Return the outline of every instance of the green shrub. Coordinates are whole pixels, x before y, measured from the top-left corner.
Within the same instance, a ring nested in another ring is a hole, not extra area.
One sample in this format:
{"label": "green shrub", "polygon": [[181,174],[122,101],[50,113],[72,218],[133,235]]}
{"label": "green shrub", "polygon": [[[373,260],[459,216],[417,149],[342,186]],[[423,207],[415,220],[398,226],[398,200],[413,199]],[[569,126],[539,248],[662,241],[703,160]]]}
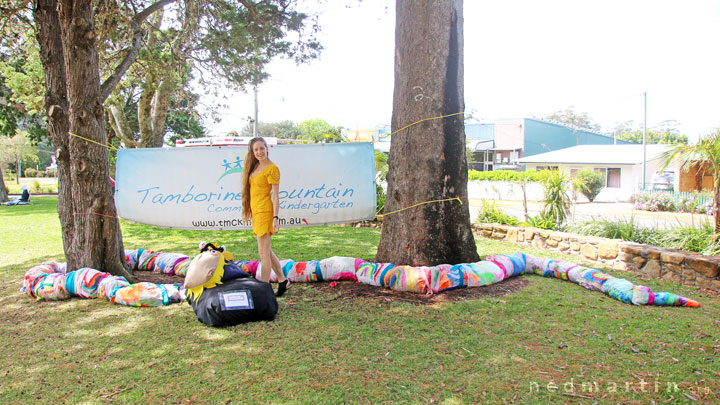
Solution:
{"label": "green shrub", "polygon": [[604,177],[602,173],[586,168],[576,172],[577,177],[582,180],[582,185],[579,189],[580,193],[583,194],[592,203],[604,186]]}
{"label": "green shrub", "polygon": [[52,178],[57,177],[57,170],[55,169],[49,169],[44,171],[45,173],[45,177],[49,177]]}
{"label": "green shrub", "polygon": [[383,214],[386,198],[386,193],[381,184],[376,183],[376,191],[377,209],[377,213],[379,214]]}
{"label": "green shrub", "polygon": [[507,225],[518,225],[519,223],[518,219],[513,216],[506,214],[496,206],[494,202],[489,203],[483,200],[482,208],[478,213],[476,218],[476,222],[485,223],[497,223]]}
{"label": "green shrub", "polygon": [[579,224],[565,226],[562,231],[612,239],[621,239],[626,241],[652,245],[665,248],[673,248],[710,255],[717,255],[720,251],[720,246],[712,246],[713,229],[710,221],[704,221],[699,225],[680,225],[671,229],[647,228],[637,225],[632,215],[630,218],[617,221],[603,220],[595,220],[583,222]]}
{"label": "green shrub", "polygon": [[709,213],[712,208],[712,197],[708,191],[687,193],[671,193],[660,191],[654,192],[643,192],[631,195],[631,200],[634,204],[634,208],[639,210],[658,211],[688,212],[695,213]]}
{"label": "green shrub", "polygon": [[547,173],[542,183],[544,190],[544,202],[543,213],[546,218],[552,218],[556,224],[561,225],[570,213],[570,199],[567,193],[569,186],[569,179],[567,175],[557,170],[552,170]]}
{"label": "green shrub", "polygon": [[673,198],[669,193],[661,192],[645,192],[633,195],[634,205],[634,209],[650,211],[676,211],[676,206]]}
{"label": "green shrub", "polygon": [[501,181],[519,181],[524,180],[541,182],[545,175],[543,172],[539,172],[532,170],[522,172],[507,170],[483,171],[469,170],[468,175],[469,180]]}
{"label": "green shrub", "polygon": [[26,177],[36,177],[38,176],[38,172],[36,169],[30,168],[26,168],[24,171],[25,178]]}
{"label": "green shrub", "polygon": [[528,221],[522,224],[530,226],[537,228],[549,230],[558,230],[558,224],[551,218],[541,213],[532,217],[528,217]]}
{"label": "green shrub", "polygon": [[40,184],[38,180],[34,180],[33,183],[33,189],[36,193],[40,191]]}
{"label": "green shrub", "polygon": [[713,231],[713,227],[710,221],[703,221],[699,226],[691,225],[679,225],[671,229],[660,231],[657,238],[658,246],[669,248],[675,248],[688,251],[701,252],[717,250],[717,247],[712,247]]}

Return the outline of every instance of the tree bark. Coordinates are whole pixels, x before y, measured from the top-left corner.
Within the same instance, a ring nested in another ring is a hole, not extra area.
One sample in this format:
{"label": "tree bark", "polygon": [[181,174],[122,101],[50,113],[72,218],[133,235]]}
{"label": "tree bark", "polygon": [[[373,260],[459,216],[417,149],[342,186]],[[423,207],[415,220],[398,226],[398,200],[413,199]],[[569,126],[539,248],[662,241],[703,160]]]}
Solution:
{"label": "tree bark", "polygon": [[[380,261],[414,265],[430,265],[472,262],[479,260],[470,224],[470,216],[467,201],[467,165],[463,115],[418,122],[425,119],[464,112],[463,53],[463,23],[462,0],[398,0],[396,4],[396,49],[391,148],[389,158],[388,189],[382,235],[376,259]],[[464,198],[462,205],[456,200],[424,204],[395,213],[391,212],[425,202],[456,197]],[[398,131],[411,123],[418,123],[403,130]]]}
{"label": "tree bark", "polygon": [[148,143],[145,147],[162,147],[164,142],[165,127],[168,111],[170,104],[170,97],[176,88],[176,80],[174,74],[170,74],[161,80],[152,97],[150,112],[151,112],[150,120],[151,136]]}
{"label": "tree bark", "polygon": [[134,135],[130,127],[130,125],[124,113],[120,107],[110,104],[108,107],[110,113],[109,120],[116,135],[122,142],[125,148],[134,148],[138,146],[137,142],[134,139]]}
{"label": "tree bark", "polygon": [[46,107],[48,130],[55,151],[58,181],[58,210],[62,233],[63,244],[65,256],[69,257],[74,227],[72,204],[72,194],[70,184],[70,161],[68,145],[68,136],[69,126],[67,114],[68,110],[63,51],[60,28],[57,13],[57,0],[37,0],[34,11],[34,19],[38,27],[37,38],[40,49],[40,57],[44,68],[46,92],[44,98],[44,103]]}
{"label": "tree bark", "polygon": [[5,202],[9,200],[8,193],[8,191],[4,182],[3,173],[2,174],[2,169],[0,166],[0,202]]}
{"label": "tree bark", "polygon": [[49,133],[56,152],[59,182],[58,208],[63,234],[63,242],[68,268],[74,269],[90,267],[134,280],[125,263],[123,244],[110,184],[107,154],[104,147],[69,135],[73,133],[104,145],[107,141],[101,94],[97,52],[95,44],[94,19],[91,2],[66,0],[38,0],[34,12],[37,24],[41,58],[45,70],[46,86],[45,104],[47,109]]}
{"label": "tree bark", "polygon": [[150,142],[152,137],[151,116],[151,106],[152,96],[155,92],[154,75],[148,73],[145,83],[142,87],[143,89],[142,94],[138,100],[137,111],[139,134],[139,146],[143,147]]}

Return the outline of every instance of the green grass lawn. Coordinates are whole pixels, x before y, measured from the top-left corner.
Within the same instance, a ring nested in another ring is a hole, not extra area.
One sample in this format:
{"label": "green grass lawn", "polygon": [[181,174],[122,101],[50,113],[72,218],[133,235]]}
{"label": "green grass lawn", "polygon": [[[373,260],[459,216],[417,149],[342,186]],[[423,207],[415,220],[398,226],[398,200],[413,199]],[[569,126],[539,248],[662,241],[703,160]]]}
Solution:
{"label": "green grass lawn", "polygon": [[58,178],[39,178],[21,177],[18,182],[15,177],[5,177],[4,182],[9,194],[22,194],[22,185],[26,185],[32,194],[58,194]]}
{"label": "green grass lawn", "polygon": [[[46,259],[64,260],[55,198],[34,198],[31,206],[0,207],[0,349],[0,403],[88,402],[155,403],[163,402],[312,403],[364,402],[523,403],[573,402],[580,403],[704,402],[720,401],[720,298],[687,287],[641,278],[634,274],[602,269],[659,291],[670,291],[701,301],[702,308],[635,307],[584,289],[573,283],[527,275],[528,286],[502,297],[483,296],[463,301],[420,305],[377,298],[336,299],[341,292],[311,284],[296,284],[280,302],[280,312],[274,322],[253,323],[217,330],[198,323],[189,304],[177,304],[159,308],[124,307],[99,300],[36,301],[18,292],[26,270]],[[377,229],[333,227],[283,229],[272,241],[278,257],[299,260],[320,259],[336,255],[372,259],[381,234]],[[203,232],[156,228],[122,221],[125,249],[143,248],[194,255],[199,241],[219,241],[239,258],[256,259],[256,247],[251,231]],[[519,252],[520,246],[486,239],[477,239],[480,255]],[[527,253],[575,261],[579,258],[524,248]]]}

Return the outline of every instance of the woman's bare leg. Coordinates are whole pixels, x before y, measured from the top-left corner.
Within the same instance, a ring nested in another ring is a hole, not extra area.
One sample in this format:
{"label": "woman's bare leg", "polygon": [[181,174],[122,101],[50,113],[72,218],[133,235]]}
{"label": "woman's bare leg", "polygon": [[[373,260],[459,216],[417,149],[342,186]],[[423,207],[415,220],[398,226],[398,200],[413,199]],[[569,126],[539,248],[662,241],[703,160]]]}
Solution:
{"label": "woman's bare leg", "polygon": [[265,234],[265,235],[257,237],[258,243],[258,251],[261,261],[261,274],[260,281],[269,282],[270,278],[270,270],[274,271],[279,282],[283,282],[285,279],[279,260],[272,250],[271,245],[271,234]]}

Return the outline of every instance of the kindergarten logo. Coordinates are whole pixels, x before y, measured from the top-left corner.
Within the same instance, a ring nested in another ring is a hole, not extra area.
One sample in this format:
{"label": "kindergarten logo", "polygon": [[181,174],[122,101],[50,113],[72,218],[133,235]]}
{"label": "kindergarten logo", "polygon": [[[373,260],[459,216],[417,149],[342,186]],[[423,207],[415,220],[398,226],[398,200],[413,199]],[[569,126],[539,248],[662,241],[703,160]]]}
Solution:
{"label": "kindergarten logo", "polygon": [[223,163],[222,165],[225,169],[224,173],[217,179],[216,184],[224,177],[230,174],[237,173],[242,173],[243,169],[242,164],[243,160],[241,160],[239,156],[236,156],[236,160],[233,162],[228,162],[227,159],[223,159]]}

